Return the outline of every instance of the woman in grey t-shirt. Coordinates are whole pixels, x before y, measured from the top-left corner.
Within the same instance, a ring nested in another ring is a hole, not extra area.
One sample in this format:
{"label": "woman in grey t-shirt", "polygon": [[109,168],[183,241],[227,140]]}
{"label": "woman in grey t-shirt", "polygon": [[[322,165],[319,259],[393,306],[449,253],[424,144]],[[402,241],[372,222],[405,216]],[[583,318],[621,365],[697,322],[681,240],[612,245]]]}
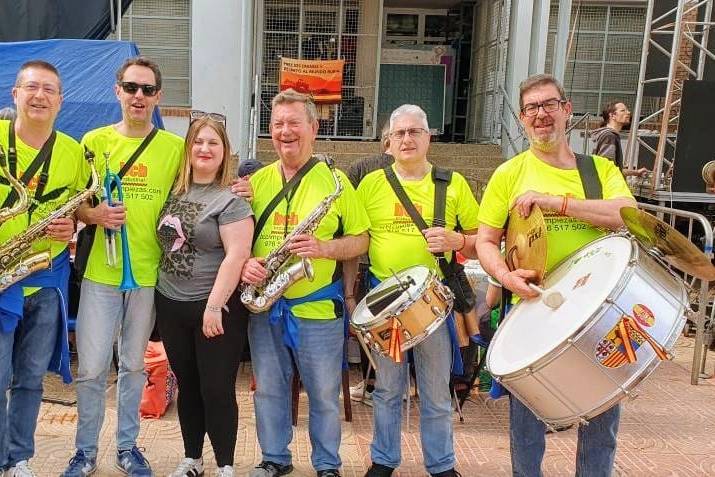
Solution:
{"label": "woman in grey t-shirt", "polygon": [[235,292],[243,265],[250,255],[253,230],[252,210],[247,202],[231,193],[229,165],[230,149],[223,116],[192,111],[192,119],[186,136],[183,164],[172,193],[163,210],[157,228],[157,234],[163,250],[156,290],[156,316],[160,333],[179,387],[178,410],[185,451],[185,457],[171,476],[200,475],[204,472],[202,454],[204,436],[208,433],[216,458],[219,476],[233,476],[233,458],[236,440],[238,417],[235,389],[237,371],[246,342],[248,315]]}

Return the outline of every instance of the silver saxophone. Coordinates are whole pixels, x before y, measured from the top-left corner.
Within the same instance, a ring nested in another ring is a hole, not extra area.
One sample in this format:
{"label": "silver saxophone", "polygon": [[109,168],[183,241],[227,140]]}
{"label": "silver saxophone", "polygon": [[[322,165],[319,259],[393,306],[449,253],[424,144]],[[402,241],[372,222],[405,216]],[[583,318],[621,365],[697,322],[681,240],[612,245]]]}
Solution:
{"label": "silver saxophone", "polygon": [[90,164],[92,181],[89,188],[73,196],[69,200],[46,217],[33,224],[17,236],[6,242],[0,246],[0,293],[32,273],[49,267],[51,263],[51,256],[49,251],[32,252],[32,246],[35,241],[47,238],[47,229],[53,220],[71,215],[81,204],[96,194],[99,189],[99,179],[94,163],[94,155],[91,151],[86,151],[85,158]]}
{"label": "silver saxophone", "polygon": [[325,197],[311,213],[286,236],[283,242],[266,257],[264,266],[268,273],[266,280],[259,285],[244,284],[241,289],[241,301],[253,314],[268,310],[285,292],[294,283],[304,278],[312,281],[314,277],[312,262],[309,258],[300,258],[291,253],[288,248],[294,237],[301,234],[312,234],[330,209],[331,205],[341,195],[343,188],[341,181],[334,168],[332,159],[326,156],[321,158],[327,163],[335,183],[335,190],[329,195]]}

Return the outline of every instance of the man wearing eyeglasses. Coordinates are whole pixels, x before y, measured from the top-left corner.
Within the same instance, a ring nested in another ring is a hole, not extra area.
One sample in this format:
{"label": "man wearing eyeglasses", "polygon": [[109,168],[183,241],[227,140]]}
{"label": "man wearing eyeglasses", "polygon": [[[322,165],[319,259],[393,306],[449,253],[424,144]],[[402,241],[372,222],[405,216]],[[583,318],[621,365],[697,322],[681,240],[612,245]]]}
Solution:
{"label": "man wearing eyeglasses", "polygon": [[[620,170],[608,159],[598,156],[579,158],[591,162],[591,179],[600,182],[603,197],[586,199],[584,183],[577,167],[577,158],[567,142],[565,130],[572,111],[571,104],[557,80],[550,75],[540,74],[526,79],[520,86],[520,118],[530,142],[530,148],[499,166],[488,183],[480,208],[477,247],[480,262],[484,269],[504,286],[523,299],[535,298],[536,294],[528,285],[535,277],[535,271],[521,269],[509,270],[499,250],[509,212],[517,213],[524,217],[529,215],[534,204],[543,211],[547,229],[547,271],[573,252],[605,234],[607,230],[616,230],[623,225],[619,212],[621,207],[636,205]],[[621,406],[616,405],[594,419],[586,426],[580,426],[578,435],[576,475],[611,476],[613,467]],[[512,467],[514,475],[523,476],[541,475],[541,467],[545,446],[545,425],[513,394],[510,398],[510,430]]]}
{"label": "man wearing eyeglasses", "polygon": [[[426,266],[441,277],[442,273],[435,254],[446,254],[446,260],[454,260],[454,250],[474,257],[474,241],[477,228],[478,205],[465,178],[460,174],[435,168],[427,159],[430,140],[429,128],[425,112],[417,105],[402,105],[392,112],[389,121],[389,151],[395,163],[367,174],[358,185],[357,194],[370,219],[370,244],[369,251],[371,282],[373,286],[391,276],[393,272],[417,265]],[[425,467],[431,476],[448,477],[458,476],[453,445],[452,410],[449,384],[454,355],[454,322],[451,314],[430,336],[412,348],[418,393],[420,397],[420,432]],[[408,359],[397,350],[399,360],[372,352],[377,368],[372,400],[374,409],[374,433],[371,448],[372,464],[365,477],[389,477],[400,464],[402,397],[408,390]],[[404,204],[391,185],[389,176],[398,182],[417,212],[429,227],[421,231],[409,215]],[[435,209],[436,184],[438,180],[447,181],[444,223],[440,224]]]}
{"label": "man wearing eyeglasses", "polygon": [[[0,426],[0,474],[15,476],[34,476],[28,462],[34,456],[34,434],[43,391],[42,379],[48,369],[59,372],[66,383],[71,382],[65,310],[61,297],[66,296],[69,274],[69,254],[67,244],[74,232],[74,218],[65,217],[52,220],[47,230],[49,238],[35,241],[32,246],[31,253],[49,250],[52,260],[51,269],[35,272],[0,293]],[[79,144],[67,135],[54,130],[54,123],[63,101],[62,85],[58,71],[53,65],[41,60],[34,60],[21,65],[12,94],[17,112],[14,121],[0,120],[0,145],[8,173],[26,185],[29,210],[3,222],[0,228],[0,244],[11,248],[14,240],[19,240],[30,224],[42,221],[85,186],[87,176],[80,177],[83,155]],[[0,208],[5,210],[16,205],[18,197],[4,173],[0,172]],[[7,267],[0,270],[4,277],[12,271]]]}
{"label": "man wearing eyeglasses", "polygon": [[[343,188],[313,232],[295,235],[286,245],[290,253],[290,260],[311,259],[314,273],[314,280],[301,279],[290,285],[269,311],[251,315],[248,331],[256,390],[254,397],[257,433],[263,459],[250,473],[250,477],[274,477],[288,474],[293,470],[291,453],[288,447],[293,437],[291,410],[291,384],[295,366],[308,396],[309,416],[309,433],[312,446],[311,462],[319,477],[339,477],[341,464],[339,453],[341,434],[339,399],[342,371],[345,323],[341,261],[353,258],[366,251],[368,221],[364,210],[356,199],[354,190],[344,173],[335,171]],[[279,160],[260,169],[251,176],[250,181],[254,194],[252,205],[257,221],[252,257],[243,268],[242,281],[253,285],[264,284],[268,275],[263,257],[284,244],[286,238],[316,210],[324,199],[336,190],[335,179],[327,164],[312,157],[314,142],[318,132],[317,109],[308,96],[290,89],[280,93],[273,99],[270,126],[271,138]],[[283,196],[277,203],[274,198]]]}
{"label": "man wearing eyeglasses", "polygon": [[[157,65],[149,59],[138,57],[127,60],[117,72],[117,82],[114,88],[122,113],[122,121],[88,132],[81,143],[94,153],[100,174],[120,174],[124,202],[109,205],[105,199],[95,206],[86,203],[78,210],[78,218],[91,228],[96,225],[96,230],[85,238],[90,248],[81,288],[76,332],[79,361],[77,388],[79,417],[75,442],[76,452],[64,473],[63,477],[78,477],[92,474],[97,468],[98,437],[104,417],[106,383],[112,357],[114,339],[118,339],[119,366],[117,388],[117,452],[115,466],[124,473],[133,476],[153,476],[149,464],[136,445],[139,428],[139,406],[145,381],[144,354],[154,323],[154,291],[161,252],[155,231],[157,220],[175,179],[183,152],[183,140],[170,132],[154,129],[152,115],[161,98],[161,74]],[[113,265],[106,239],[106,233],[113,233],[116,239],[117,263]],[[123,257],[120,232],[123,225],[126,229],[128,255]],[[118,288],[122,284],[127,284],[130,270],[138,287],[134,289]]]}

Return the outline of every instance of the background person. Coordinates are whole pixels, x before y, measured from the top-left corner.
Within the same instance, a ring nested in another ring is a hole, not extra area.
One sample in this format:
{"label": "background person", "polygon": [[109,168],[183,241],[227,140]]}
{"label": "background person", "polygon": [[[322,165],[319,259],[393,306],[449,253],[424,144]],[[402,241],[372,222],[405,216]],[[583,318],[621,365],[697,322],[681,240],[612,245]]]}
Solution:
{"label": "background person", "polygon": [[163,252],[155,296],[157,321],[172,369],[176,375],[179,389],[178,412],[186,456],[170,476],[179,477],[201,475],[204,471],[202,454],[205,434],[209,436],[219,469],[217,476],[232,477],[238,421],[238,409],[235,390],[238,369],[246,341],[248,314],[235,293],[242,267],[250,253],[253,230],[252,210],[247,202],[231,193],[230,146],[224,123],[211,115],[192,120],[186,136],[184,158],[180,174],[158,224],[157,233]]}
{"label": "background person", "polygon": [[625,176],[644,176],[649,172],[648,169],[643,167],[636,170],[630,169],[624,167],[624,159],[620,137],[620,132],[626,125],[630,124],[631,114],[624,103],[620,102],[610,102],[605,105],[601,113],[602,118],[601,127],[593,131],[591,135],[595,143],[593,154],[608,158],[613,161]]}

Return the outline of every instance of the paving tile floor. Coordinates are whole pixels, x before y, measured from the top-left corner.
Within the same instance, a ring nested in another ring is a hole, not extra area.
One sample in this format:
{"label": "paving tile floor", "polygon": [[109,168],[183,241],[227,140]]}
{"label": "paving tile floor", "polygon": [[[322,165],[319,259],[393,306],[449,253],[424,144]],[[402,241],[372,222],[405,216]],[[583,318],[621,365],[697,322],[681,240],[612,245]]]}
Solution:
{"label": "paving tile floor", "polygon": [[[676,361],[663,363],[641,387],[637,399],[626,402],[622,416],[615,472],[621,476],[692,476],[715,475],[715,383],[712,379],[702,380],[699,386],[690,386],[690,365],[694,340],[685,337],[678,340]],[[505,400],[494,401],[475,393],[464,408],[465,422],[460,423],[455,414],[454,431],[458,470],[465,476],[495,476],[510,475],[508,427],[508,408]],[[38,476],[57,476],[65,466],[72,453],[77,414],[76,407],[44,403],[41,410],[36,436],[37,446],[36,457],[30,462]],[[183,455],[182,444],[175,405],[161,420],[142,420],[139,445],[144,448],[157,476],[168,475]],[[372,435],[372,408],[353,402],[353,423],[343,422],[341,453],[344,464],[342,472],[345,477],[362,476],[370,463],[369,448]],[[236,475],[245,476],[260,459],[260,450],[257,442],[251,392],[249,390],[250,366],[241,370],[237,386],[240,414],[235,464]],[[543,469],[546,476],[573,475],[576,443],[576,429],[549,435]],[[418,408],[412,403],[410,426],[406,425],[403,412],[402,445],[403,464],[394,475],[398,477],[422,477],[427,475],[423,467],[418,426]],[[122,475],[113,469],[116,416],[115,387],[110,385],[107,396],[107,409],[101,434],[98,477]],[[292,446],[295,469],[291,477],[315,476],[310,463],[310,447],[307,429],[307,399],[303,394]],[[208,476],[215,470],[212,452],[207,439],[204,452]],[[708,358],[708,370],[712,370],[715,356],[711,351]],[[359,380],[358,371],[352,371],[353,383]]]}

